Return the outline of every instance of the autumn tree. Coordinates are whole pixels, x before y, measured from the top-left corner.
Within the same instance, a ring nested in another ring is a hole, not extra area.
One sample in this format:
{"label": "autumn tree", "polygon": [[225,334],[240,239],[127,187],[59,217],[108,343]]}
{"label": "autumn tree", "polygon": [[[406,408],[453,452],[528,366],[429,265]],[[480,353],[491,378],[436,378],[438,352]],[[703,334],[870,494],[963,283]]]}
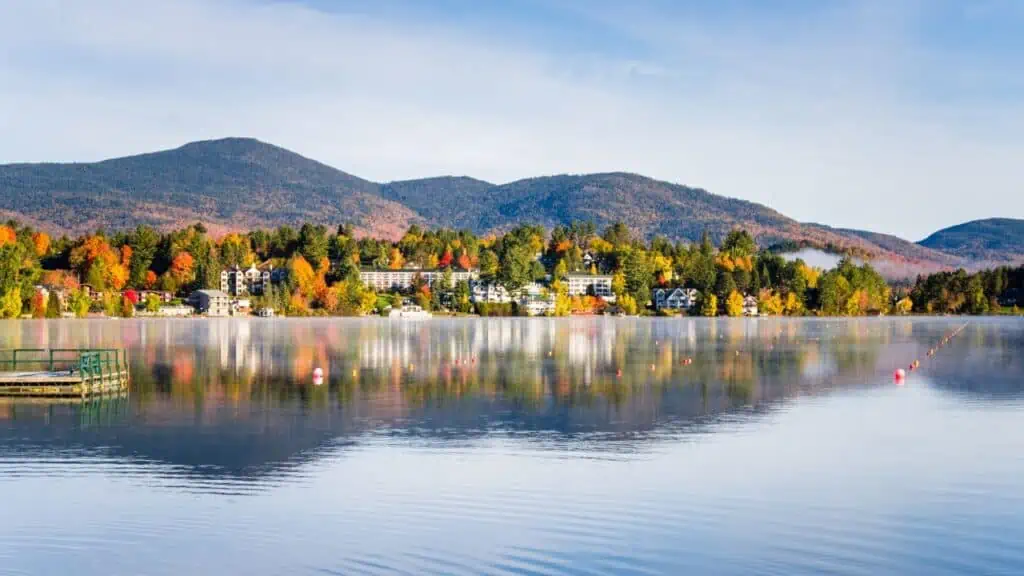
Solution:
{"label": "autumn tree", "polygon": [[743,315],[743,310],[744,300],[742,295],[736,291],[732,291],[729,295],[726,302],[726,311],[728,316],[733,317],[739,317]]}

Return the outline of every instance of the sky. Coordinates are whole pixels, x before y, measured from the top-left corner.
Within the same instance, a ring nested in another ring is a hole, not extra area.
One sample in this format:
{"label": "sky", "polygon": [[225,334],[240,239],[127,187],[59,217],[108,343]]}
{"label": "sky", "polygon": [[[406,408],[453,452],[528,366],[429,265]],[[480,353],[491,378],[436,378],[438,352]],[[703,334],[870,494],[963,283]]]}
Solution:
{"label": "sky", "polygon": [[636,0],[629,2],[606,0],[109,0],[0,0],[0,162],[90,161],[174,147],[196,140],[245,135],[275,144],[365,178],[384,181],[449,174],[467,175],[498,183],[547,174],[629,171],[767,205],[797,220],[885,232],[916,241],[943,227],[980,217],[1024,217],[1024,34],[1024,2],[1013,0]]}

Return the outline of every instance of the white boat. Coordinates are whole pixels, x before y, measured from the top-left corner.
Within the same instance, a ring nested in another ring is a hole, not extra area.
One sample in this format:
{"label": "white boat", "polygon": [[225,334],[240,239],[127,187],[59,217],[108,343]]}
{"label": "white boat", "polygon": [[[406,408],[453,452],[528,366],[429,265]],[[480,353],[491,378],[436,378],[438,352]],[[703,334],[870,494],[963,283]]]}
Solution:
{"label": "white boat", "polygon": [[432,317],[432,314],[421,307],[413,304],[406,304],[397,309],[392,309],[389,314],[389,318],[416,319],[427,319]]}

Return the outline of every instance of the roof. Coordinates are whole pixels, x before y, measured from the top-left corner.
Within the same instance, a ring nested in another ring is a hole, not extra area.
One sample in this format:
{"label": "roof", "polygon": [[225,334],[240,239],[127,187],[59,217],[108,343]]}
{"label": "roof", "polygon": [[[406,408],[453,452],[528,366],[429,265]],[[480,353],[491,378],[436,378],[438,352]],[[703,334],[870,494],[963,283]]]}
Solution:
{"label": "roof", "polygon": [[606,275],[600,274],[596,275],[581,273],[569,273],[566,278],[576,278],[599,279],[612,279],[614,275]]}
{"label": "roof", "polygon": [[197,290],[196,293],[205,295],[211,298],[231,298],[228,294],[219,290],[210,290],[204,289],[202,290]]}

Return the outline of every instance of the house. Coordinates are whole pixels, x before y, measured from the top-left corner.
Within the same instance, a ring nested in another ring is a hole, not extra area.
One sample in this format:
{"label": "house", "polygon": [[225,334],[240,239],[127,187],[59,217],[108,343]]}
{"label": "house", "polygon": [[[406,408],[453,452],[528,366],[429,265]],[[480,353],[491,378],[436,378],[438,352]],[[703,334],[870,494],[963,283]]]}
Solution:
{"label": "house", "polygon": [[145,290],[141,290],[137,292],[140,303],[145,303],[151,296],[155,296],[159,302],[166,303],[170,303],[173,298],[173,294],[167,291]]}
{"label": "house", "polygon": [[503,285],[491,282],[476,282],[472,285],[471,292],[471,300],[475,303],[501,303],[503,304],[512,302],[512,297]]}
{"label": "house", "polygon": [[244,271],[237,266],[229,270],[221,271],[220,287],[222,291],[236,297],[247,294],[262,295],[273,279],[273,270],[272,266],[260,271],[254,264]]}
{"label": "house", "polygon": [[[427,285],[433,286],[442,282],[445,273],[443,269],[426,270],[410,268],[395,270],[387,270],[365,269],[360,271],[360,277],[365,286],[379,292],[396,290],[405,291],[411,289],[416,278],[421,278]],[[472,270],[468,271],[451,269],[451,279],[454,284],[464,281],[470,282],[477,279],[479,272]]]}
{"label": "house", "polygon": [[743,301],[743,312],[744,316],[758,316],[758,302],[757,298],[751,295],[745,295]]}
{"label": "house", "polygon": [[696,304],[699,294],[696,289],[688,288],[676,288],[674,289],[657,289],[654,293],[654,300],[656,309],[660,310],[664,309],[675,310],[689,310]]}
{"label": "house", "polygon": [[191,294],[190,302],[196,309],[199,313],[214,317],[226,317],[230,315],[231,309],[230,296],[225,292],[218,290],[199,290]]}
{"label": "house", "polygon": [[567,275],[568,293],[571,296],[578,296],[591,295],[600,297],[609,302],[613,302],[615,297],[612,291],[612,275],[569,274]]}
{"label": "house", "polygon": [[164,306],[160,306],[155,316],[164,317],[187,317],[193,314],[194,310],[191,306],[179,305],[166,305]]}
{"label": "house", "polygon": [[274,308],[265,307],[258,310],[258,316],[262,318],[271,318],[275,316]]}
{"label": "house", "polygon": [[232,300],[231,304],[232,314],[239,315],[248,315],[251,311],[251,301],[247,298],[240,298]]}
{"label": "house", "polygon": [[554,294],[549,294],[539,290],[535,292],[524,290],[521,294],[520,298],[518,302],[520,313],[524,313],[529,316],[542,316],[554,313],[556,300]]}

